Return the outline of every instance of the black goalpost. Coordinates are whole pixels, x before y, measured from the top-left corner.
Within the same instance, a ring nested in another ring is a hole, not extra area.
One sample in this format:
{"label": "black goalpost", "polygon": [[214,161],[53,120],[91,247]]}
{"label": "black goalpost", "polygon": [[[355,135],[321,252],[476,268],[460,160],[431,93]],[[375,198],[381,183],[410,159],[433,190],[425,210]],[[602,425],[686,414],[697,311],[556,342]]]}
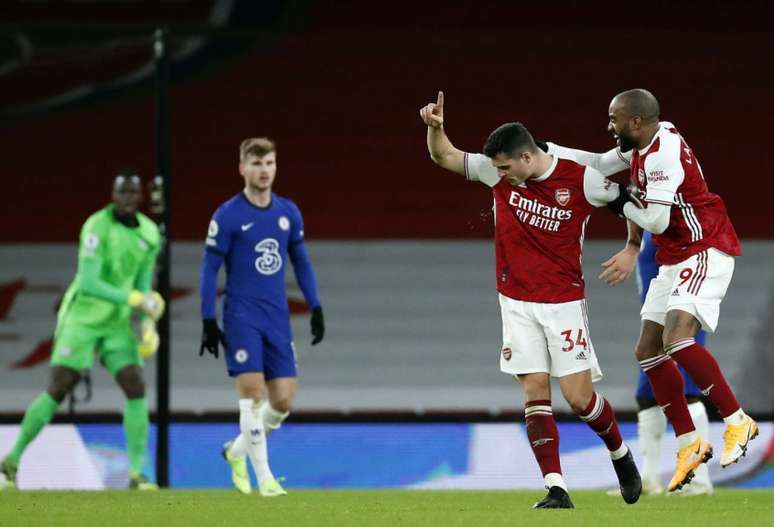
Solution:
{"label": "black goalpost", "polygon": [[157,392],[156,421],[157,430],[156,443],[156,471],[157,483],[162,487],[169,487],[169,434],[170,352],[171,276],[170,210],[171,200],[170,147],[170,125],[168,101],[169,66],[167,51],[168,32],[164,29],[156,29],[154,36],[154,53],[156,77],[156,137],[157,175],[154,181],[155,191],[160,202],[158,207],[158,221],[163,243],[158,262],[159,267],[157,288],[167,303],[167,308],[158,325],[160,340],[160,346],[157,356],[157,375],[156,388]]}

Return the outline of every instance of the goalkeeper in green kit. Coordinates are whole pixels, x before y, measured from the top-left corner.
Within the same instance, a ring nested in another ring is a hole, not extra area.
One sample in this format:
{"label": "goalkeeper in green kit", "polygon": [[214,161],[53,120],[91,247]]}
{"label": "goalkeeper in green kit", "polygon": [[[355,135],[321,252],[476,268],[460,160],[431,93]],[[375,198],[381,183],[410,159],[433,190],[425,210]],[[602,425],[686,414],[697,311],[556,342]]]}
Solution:
{"label": "goalkeeper in green kit", "polygon": [[[123,420],[130,466],[130,488],[149,490],[158,488],[141,473],[146,450],[149,425],[149,413],[143,376],[143,359],[152,356],[158,348],[159,338],[154,324],[164,312],[164,302],[160,295],[151,289],[155,260],[160,248],[160,233],[155,223],[137,210],[143,197],[140,178],[130,172],[116,176],[113,186],[112,203],[89,217],[81,229],[77,274],[66,293],[59,310],[52,355],[49,385],[27,408],[15,446],[1,462],[0,473],[0,487],[11,488],[15,486],[17,468],[26,447],[50,421],[60,403],[79,380],[81,371],[90,369],[96,356],[114,378],[126,396]],[[139,326],[139,335],[134,334],[133,317]]]}

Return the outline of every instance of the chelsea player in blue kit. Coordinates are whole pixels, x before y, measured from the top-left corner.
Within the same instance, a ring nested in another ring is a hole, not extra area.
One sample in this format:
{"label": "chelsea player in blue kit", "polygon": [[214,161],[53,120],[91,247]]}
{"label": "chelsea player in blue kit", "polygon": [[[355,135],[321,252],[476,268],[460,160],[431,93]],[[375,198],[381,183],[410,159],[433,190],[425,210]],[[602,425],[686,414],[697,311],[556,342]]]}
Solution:
{"label": "chelsea player in blue kit", "polygon": [[[231,466],[233,484],[241,493],[250,494],[251,485],[245,459],[249,457],[255,471],[261,496],[278,496],[287,494],[269,469],[266,435],[277,429],[289,414],[297,388],[297,370],[295,350],[292,338],[285,282],[286,263],[292,262],[296,279],[311,310],[312,345],[319,343],[324,336],[324,321],[314,273],[304,242],[302,216],[294,202],[271,192],[277,168],[275,143],[267,138],[250,138],[241,143],[239,171],[245,181],[244,190],[221,205],[216,211],[209,225],[200,283],[203,332],[200,356],[206,350],[218,358],[220,343],[224,347],[228,374],[234,378],[239,395],[240,435],[224,445],[223,456]],[[218,270],[225,261],[226,282],[222,332],[216,321],[216,287]]]}
{"label": "chelsea player in blue kit", "polygon": [[[667,423],[666,417],[658,405],[646,375],[641,369],[636,394],[636,398],[639,409],[638,416],[638,431],[643,460],[642,470],[643,494],[658,494],[663,492],[664,488],[660,480],[660,465],[661,442]],[[637,262],[637,282],[641,303],[644,302],[651,280],[657,276],[659,267],[655,260],[656,249],[650,232],[644,231],[641,249]],[[708,437],[709,422],[705,407],[700,399],[702,394],[699,388],[680,366],[685,382],[685,393],[689,410],[697,431],[701,437]],[[710,480],[707,465],[702,463],[695,471],[695,476],[692,482],[678,492],[683,495],[706,494],[713,492],[713,486]],[[706,335],[702,329],[695,337],[697,342],[704,346]]]}

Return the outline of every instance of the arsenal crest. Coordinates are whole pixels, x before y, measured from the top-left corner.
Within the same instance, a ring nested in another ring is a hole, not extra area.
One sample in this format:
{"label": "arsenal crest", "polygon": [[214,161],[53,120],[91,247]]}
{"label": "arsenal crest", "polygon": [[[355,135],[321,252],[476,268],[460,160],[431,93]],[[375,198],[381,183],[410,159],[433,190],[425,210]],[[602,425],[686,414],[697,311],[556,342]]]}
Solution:
{"label": "arsenal crest", "polygon": [[565,206],[570,200],[571,195],[570,190],[565,188],[555,190],[555,199],[561,206]]}

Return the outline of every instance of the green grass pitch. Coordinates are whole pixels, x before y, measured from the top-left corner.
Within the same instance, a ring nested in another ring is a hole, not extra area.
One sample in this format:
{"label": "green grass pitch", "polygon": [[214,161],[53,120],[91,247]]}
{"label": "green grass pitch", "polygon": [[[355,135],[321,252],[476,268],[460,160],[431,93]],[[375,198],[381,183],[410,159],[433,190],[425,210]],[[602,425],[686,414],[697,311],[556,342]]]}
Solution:
{"label": "green grass pitch", "polygon": [[574,491],[572,495],[576,510],[531,510],[531,505],[544,494],[536,491],[418,491],[396,490],[365,491],[343,490],[290,490],[289,496],[269,499],[256,496],[244,496],[232,491],[163,490],[158,492],[107,491],[102,492],[30,491],[0,491],[0,526],[115,527],[123,526],[149,527],[244,525],[289,527],[308,526],[458,526],[476,527],[481,526],[588,527],[749,526],[774,526],[774,490],[717,490],[713,496],[683,497],[644,497],[634,506],[626,506],[620,498],[611,497],[600,491]]}

